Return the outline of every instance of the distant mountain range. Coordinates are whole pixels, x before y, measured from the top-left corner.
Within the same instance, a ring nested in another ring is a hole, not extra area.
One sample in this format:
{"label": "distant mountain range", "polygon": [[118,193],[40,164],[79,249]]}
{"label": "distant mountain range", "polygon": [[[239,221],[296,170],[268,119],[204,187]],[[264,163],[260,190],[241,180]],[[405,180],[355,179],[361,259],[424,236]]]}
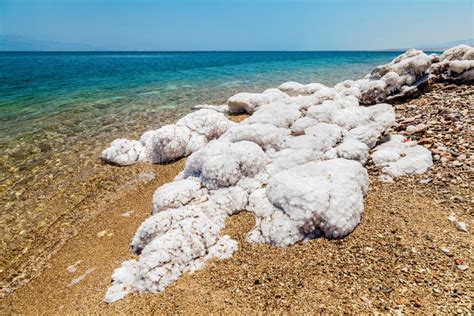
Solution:
{"label": "distant mountain range", "polygon": [[[98,51],[109,50],[104,47],[98,47],[93,45],[77,43],[68,43],[52,41],[32,39],[27,37],[14,35],[0,35],[0,51]],[[474,38],[468,39],[448,42],[440,44],[418,45],[414,46],[415,48],[427,51],[440,51],[457,45],[464,44],[474,46]],[[414,47],[410,47],[406,48],[383,49],[387,51],[403,51]]]}
{"label": "distant mountain range", "polygon": [[75,43],[68,43],[52,41],[38,40],[22,36],[10,35],[0,35],[0,51],[88,51],[101,50],[101,48],[91,45]]}
{"label": "distant mountain range", "polygon": [[451,47],[463,44],[467,45],[474,46],[474,38],[469,39],[461,40],[447,42],[439,44],[434,44],[416,45],[412,47],[402,48],[391,49],[387,49],[387,51],[404,51],[411,48],[414,48],[426,51],[442,51],[447,49]]}
{"label": "distant mountain range", "polygon": [[428,45],[422,45],[415,47],[422,50],[444,50],[451,47],[463,44],[474,46],[474,37],[470,39],[460,40],[456,41],[452,41],[440,44],[432,45],[434,44]]}

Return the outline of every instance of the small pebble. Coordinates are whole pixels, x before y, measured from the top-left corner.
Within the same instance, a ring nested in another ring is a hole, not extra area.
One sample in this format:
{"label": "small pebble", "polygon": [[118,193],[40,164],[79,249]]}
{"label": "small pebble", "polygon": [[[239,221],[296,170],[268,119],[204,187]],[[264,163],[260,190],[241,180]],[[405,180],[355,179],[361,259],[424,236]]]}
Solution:
{"label": "small pebble", "polygon": [[393,183],[394,181],[395,180],[391,177],[387,175],[380,175],[378,178],[378,179],[380,182],[389,183]]}
{"label": "small pebble", "polygon": [[123,213],[120,215],[123,217],[131,217],[133,215],[134,211],[127,211]]}
{"label": "small pebble", "polygon": [[468,266],[466,265],[457,265],[457,267],[459,270],[464,271],[468,269]]}
{"label": "small pebble", "polygon": [[101,231],[97,233],[97,237],[101,238],[105,236],[106,236],[106,235],[108,232],[108,230],[105,230]]}
{"label": "small pebble", "polygon": [[422,179],[418,182],[421,184],[427,184],[431,182],[432,182],[432,178],[424,178],[426,179]]}
{"label": "small pebble", "polygon": [[456,225],[457,230],[464,232],[468,232],[466,223],[461,221],[460,222],[456,222],[455,227]]}

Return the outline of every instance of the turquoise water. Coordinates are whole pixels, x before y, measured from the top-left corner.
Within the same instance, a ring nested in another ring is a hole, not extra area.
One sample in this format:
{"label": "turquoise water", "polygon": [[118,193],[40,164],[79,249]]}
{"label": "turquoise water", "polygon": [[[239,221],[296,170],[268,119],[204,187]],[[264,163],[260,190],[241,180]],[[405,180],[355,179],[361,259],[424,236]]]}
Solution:
{"label": "turquoise water", "polygon": [[399,52],[169,52],[143,53],[137,52],[101,53],[28,53],[2,52],[0,56],[0,144],[9,139],[49,127],[55,123],[54,118],[63,118],[79,117],[85,120],[116,113],[121,115],[117,119],[125,119],[135,111],[157,110],[167,107],[184,107],[204,103],[223,103],[231,94],[242,91],[260,91],[269,87],[274,87],[285,81],[314,82],[333,84],[345,79],[362,77],[375,66],[390,61]]}
{"label": "turquoise water", "polygon": [[42,180],[45,176],[54,177],[59,174],[65,177],[73,171],[84,170],[91,162],[95,163],[100,153],[115,137],[138,137],[142,132],[174,121],[190,111],[190,106],[200,104],[222,104],[233,94],[244,91],[255,92],[277,86],[285,81],[318,82],[331,85],[343,80],[363,77],[377,65],[387,63],[400,52],[145,52],[98,52],[82,53],[22,52],[0,52],[0,198],[4,201],[18,198],[18,186],[32,184]]}

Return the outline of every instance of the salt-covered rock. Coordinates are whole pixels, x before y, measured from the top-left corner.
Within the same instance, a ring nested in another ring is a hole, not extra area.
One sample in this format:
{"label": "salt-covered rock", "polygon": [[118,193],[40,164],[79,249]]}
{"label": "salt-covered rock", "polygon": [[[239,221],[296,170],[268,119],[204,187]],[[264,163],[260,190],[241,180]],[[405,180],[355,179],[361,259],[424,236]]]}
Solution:
{"label": "salt-covered rock", "polygon": [[113,142],[110,147],[103,151],[101,156],[104,161],[120,165],[129,165],[138,162],[165,163],[171,161],[187,156],[199,149],[211,140],[219,137],[233,124],[221,113],[211,110],[202,109],[198,111],[193,112],[178,120],[176,124],[166,125],[156,130],[148,131],[141,136],[140,141],[135,141],[123,139],[118,139]]}
{"label": "salt-covered rock", "polygon": [[375,165],[381,167],[383,172],[393,177],[397,177],[408,174],[417,174],[425,172],[433,163],[430,151],[422,146],[416,144],[416,142],[408,141],[401,135],[395,135],[390,137],[390,140],[376,147],[371,157]]}
{"label": "salt-covered rock", "polygon": [[383,131],[394,124],[395,120],[395,115],[392,106],[388,104],[378,104],[374,106],[367,107],[355,106],[348,106],[340,101],[330,103],[326,102],[320,105],[315,106],[308,108],[307,116],[321,122],[329,123],[338,125],[348,130],[363,126],[369,126],[374,129],[379,131]]}
{"label": "salt-covered rock", "polygon": [[155,191],[153,197],[152,214],[169,209],[181,207],[190,203],[203,202],[208,199],[208,190],[203,187],[202,183],[192,178],[175,181],[165,184]]}
{"label": "salt-covered rock", "polygon": [[294,93],[303,87],[304,87],[304,85],[300,83],[292,81],[290,82],[286,82],[280,85],[278,88],[279,89],[284,92],[288,94],[292,94]]}
{"label": "salt-covered rock", "polygon": [[261,93],[239,93],[229,98],[227,102],[228,106],[229,113],[246,113],[251,114],[259,107],[266,104],[279,100],[283,99],[289,95],[277,89],[269,89]]}
{"label": "salt-covered rock", "polygon": [[365,164],[368,158],[369,154],[369,147],[364,143],[355,139],[351,138],[346,138],[337,148],[338,157],[346,159],[355,160],[359,161],[361,164]]}
{"label": "salt-covered rock", "polygon": [[455,46],[444,51],[440,57],[441,61],[445,60],[449,61],[464,60],[474,60],[474,48],[470,46],[465,44],[460,44],[462,45]]}
{"label": "salt-covered rock", "polygon": [[303,95],[312,94],[326,87],[325,85],[318,83],[312,83],[304,85],[296,82],[287,82],[282,84],[277,88],[284,92],[290,95]]}
{"label": "salt-covered rock", "polygon": [[266,151],[271,149],[278,150],[280,149],[286,136],[287,136],[291,133],[288,129],[280,128],[270,124],[261,124],[258,123],[254,124],[240,124],[232,127],[227,132],[223,134],[220,140],[232,142],[238,142],[244,140],[256,143]]}
{"label": "salt-covered rock", "polygon": [[470,83],[474,82],[474,48],[467,45],[459,45],[446,50],[439,58],[439,62],[433,64],[430,69],[431,78],[436,81],[451,81],[463,83]]}
{"label": "salt-covered rock", "polygon": [[295,121],[301,117],[301,113],[298,107],[293,104],[289,104],[282,102],[272,102],[274,103],[267,104],[260,107],[258,111],[248,118],[243,121],[242,124],[269,124],[273,125],[277,127],[285,128],[289,128]]}
{"label": "salt-covered rock", "polygon": [[387,100],[404,97],[416,94],[426,85],[428,78],[428,70],[431,65],[431,58],[421,51],[412,49],[397,57],[389,63],[375,68],[369,77],[352,82],[345,83],[348,85],[357,87],[361,92],[360,100],[361,104],[372,104],[381,103]]}
{"label": "salt-covered rock", "polygon": [[223,113],[228,113],[229,111],[229,107],[227,104],[219,105],[212,105],[205,104],[201,105],[196,105],[192,107],[193,110],[208,109]]}
{"label": "salt-covered rock", "polygon": [[132,140],[124,139],[115,139],[111,144],[111,146],[103,151],[101,157],[104,161],[119,165],[130,165],[140,161],[145,161],[149,160],[146,154],[144,146],[141,142]]}
{"label": "salt-covered rock", "polygon": [[192,152],[193,148],[195,150],[202,146],[207,142],[207,138],[203,135],[194,133],[186,126],[179,126],[174,124],[172,125],[166,125],[157,130],[145,132],[140,139],[145,148],[146,155],[151,163],[164,163],[175,160],[188,155]]}
{"label": "salt-covered rock", "polygon": [[192,268],[196,261],[202,262],[202,258],[211,253],[218,257],[222,254],[223,259],[227,257],[236,249],[236,242],[222,242],[219,237],[219,232],[222,227],[210,219],[203,213],[197,213],[192,217],[186,218],[173,225],[164,233],[158,235],[144,247],[138,260],[132,260],[124,262],[121,267],[114,272],[112,285],[107,292],[104,301],[112,302],[135,290],[140,293],[147,291],[154,293],[161,291],[168,285],[177,279],[187,269]]}
{"label": "salt-covered rock", "polygon": [[317,124],[319,122],[318,121],[310,117],[306,116],[295,121],[291,126],[291,131],[295,136],[301,135],[305,133],[305,129],[312,126]]}
{"label": "salt-covered rock", "polygon": [[367,125],[363,125],[352,129],[347,132],[346,138],[352,138],[357,140],[365,144],[370,148],[374,147],[381,135],[381,131],[378,130],[372,127]]}
{"label": "salt-covered rock", "polygon": [[209,143],[209,145],[191,155],[186,162],[184,172],[184,177],[195,177],[200,178],[203,184],[210,189],[235,185],[242,178],[255,175],[264,168],[267,161],[267,157],[260,146],[252,142],[246,141],[242,141],[234,143],[217,140]]}
{"label": "salt-covered rock", "polygon": [[[266,196],[271,206],[265,201],[265,197],[260,197],[263,201],[253,203],[267,205],[253,232],[249,233],[252,240],[260,240],[281,246],[291,244],[303,239],[306,234],[312,234],[318,229],[328,237],[336,238],[345,236],[354,229],[359,222],[363,209],[363,196],[367,192],[369,183],[367,172],[359,162],[342,159],[334,159],[329,161],[312,162],[277,173],[270,181],[266,189]],[[274,207],[281,212],[269,210]]]}

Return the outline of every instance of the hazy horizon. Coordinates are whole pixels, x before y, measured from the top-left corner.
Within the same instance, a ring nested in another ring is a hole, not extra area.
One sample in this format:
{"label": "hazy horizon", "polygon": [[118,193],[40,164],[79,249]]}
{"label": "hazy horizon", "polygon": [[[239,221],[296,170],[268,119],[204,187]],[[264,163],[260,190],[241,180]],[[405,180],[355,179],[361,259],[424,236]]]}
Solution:
{"label": "hazy horizon", "polygon": [[397,51],[401,52],[411,48],[422,49],[426,51],[442,51],[447,48],[461,44],[466,44],[474,46],[474,38],[463,40],[427,45],[416,45],[409,47],[404,47],[380,49],[361,49],[357,50],[351,49],[342,49],[296,50],[221,50],[217,49],[211,50],[155,50],[151,49],[135,50],[102,49],[93,47],[85,44],[73,43],[65,43],[50,41],[45,41],[12,35],[0,36],[0,52],[55,52],[59,53],[64,52],[88,52],[92,53],[97,52],[123,52],[150,53],[157,52],[161,53],[184,52],[223,52],[221,53],[230,52],[350,52],[352,51],[357,52]]}
{"label": "hazy horizon", "polygon": [[201,1],[179,0],[134,0],[68,0],[64,1],[48,0],[0,0],[0,50],[47,51],[270,51],[361,51],[394,50],[415,47],[437,48],[440,44],[468,40],[471,44],[474,38],[473,3],[469,0],[410,0],[390,1],[362,0],[358,1],[342,0],[226,0],[205,0]]}

